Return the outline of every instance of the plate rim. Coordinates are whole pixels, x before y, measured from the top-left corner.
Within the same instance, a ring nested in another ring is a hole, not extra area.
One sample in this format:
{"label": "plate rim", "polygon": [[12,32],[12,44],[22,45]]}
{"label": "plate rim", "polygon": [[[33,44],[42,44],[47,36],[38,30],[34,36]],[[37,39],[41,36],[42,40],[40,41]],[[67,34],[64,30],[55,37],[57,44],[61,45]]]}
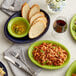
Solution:
{"label": "plate rim", "polygon": [[[69,51],[65,46],[58,42],[50,40],[42,40],[35,42],[29,47],[28,52],[28,56],[31,61],[36,65],[42,68],[47,69],[53,69],[53,70],[62,68],[68,64],[70,60],[70,58],[71,56]],[[56,66],[52,67],[47,65],[48,66],[44,65],[44,66],[40,64],[35,60],[34,60],[33,56],[30,55],[30,49],[32,49],[33,48],[35,44],[40,43],[44,43],[42,42],[47,42],[51,43],[51,42],[61,46],[63,48],[65,48],[68,53],[68,58],[66,62],[65,64],[64,62],[64,64],[60,66]]]}
{"label": "plate rim", "polygon": [[3,69],[5,69],[5,71],[6,75],[3,76],[8,76],[8,73],[6,68],[4,64],[0,61],[1,66],[2,64]]}
{"label": "plate rim", "polygon": [[76,18],[76,13],[72,18],[70,24],[70,32],[74,40],[76,40],[75,35],[74,37],[72,30],[73,32],[72,27],[72,23],[75,18]]}
{"label": "plate rim", "polygon": [[68,76],[69,71],[72,67],[72,66],[76,64],[76,60],[74,60],[70,65],[65,74],[65,76]]}
{"label": "plate rim", "polygon": [[[36,38],[32,39],[27,40],[29,41],[22,41],[24,42],[17,40],[19,41],[14,40],[17,38],[13,38],[9,35],[7,36],[6,28],[8,23],[11,18],[12,17],[16,14],[20,12],[21,14],[21,11],[18,11],[14,13],[14,14],[9,17],[5,24],[4,29],[4,33],[6,37],[6,39],[7,37],[9,41],[10,40],[12,42],[21,44],[34,42],[35,41],[39,39],[43,36],[45,35],[49,28],[50,24],[50,17],[48,13],[42,9],[40,10],[46,14],[45,16],[48,18],[48,24],[46,25],[48,25],[43,33]],[[18,17],[19,17],[19,16],[18,15]]]}

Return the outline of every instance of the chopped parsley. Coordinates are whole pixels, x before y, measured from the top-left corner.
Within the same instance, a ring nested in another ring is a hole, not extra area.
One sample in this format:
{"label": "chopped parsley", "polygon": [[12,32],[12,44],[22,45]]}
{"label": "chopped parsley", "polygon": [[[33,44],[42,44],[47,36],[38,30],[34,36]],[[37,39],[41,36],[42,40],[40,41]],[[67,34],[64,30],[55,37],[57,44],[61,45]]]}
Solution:
{"label": "chopped parsley", "polygon": [[43,49],[42,51],[41,49],[40,52],[44,53]]}
{"label": "chopped parsley", "polygon": [[59,51],[58,54],[61,54]]}
{"label": "chopped parsley", "polygon": [[43,63],[45,64],[49,61],[47,60]]}
{"label": "chopped parsley", "polygon": [[55,47],[51,47],[54,49],[55,49]]}

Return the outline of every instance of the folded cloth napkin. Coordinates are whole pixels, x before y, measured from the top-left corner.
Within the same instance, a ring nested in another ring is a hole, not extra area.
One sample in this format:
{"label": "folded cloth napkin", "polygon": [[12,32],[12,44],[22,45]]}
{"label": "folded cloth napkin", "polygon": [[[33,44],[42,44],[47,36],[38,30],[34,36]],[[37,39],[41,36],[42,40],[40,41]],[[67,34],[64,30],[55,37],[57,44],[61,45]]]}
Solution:
{"label": "folded cloth napkin", "polygon": [[9,15],[11,15],[15,12],[21,10],[21,7],[23,3],[27,2],[27,3],[31,0],[3,0],[3,1],[0,8],[2,11]]}
{"label": "folded cloth napkin", "polygon": [[[24,67],[25,71],[26,69],[27,72],[22,71],[22,70],[18,68],[8,61],[9,66],[10,66],[12,71],[14,74],[14,76],[37,76],[38,74],[41,70],[42,69],[36,66],[36,65],[32,63],[28,56],[28,53],[27,53],[29,45],[28,44],[24,46],[18,45],[19,44],[14,44],[13,46],[8,49],[8,50],[4,52],[4,56],[7,56],[14,60],[14,61],[18,63],[23,67]],[[21,59],[35,72],[35,75],[31,75],[27,73],[28,72],[30,71],[27,67],[26,65],[25,65],[20,61]],[[20,57],[20,60],[18,59],[17,59],[11,55],[11,52],[15,52],[21,54],[19,55],[24,57]],[[21,51],[22,49],[22,53]]]}

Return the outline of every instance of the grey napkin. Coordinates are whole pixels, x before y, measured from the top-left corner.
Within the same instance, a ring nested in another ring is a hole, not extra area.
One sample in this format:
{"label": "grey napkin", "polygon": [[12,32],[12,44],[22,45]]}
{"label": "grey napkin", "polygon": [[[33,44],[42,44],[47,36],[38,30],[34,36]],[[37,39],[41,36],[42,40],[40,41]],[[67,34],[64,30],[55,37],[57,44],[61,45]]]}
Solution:
{"label": "grey napkin", "polygon": [[[14,75],[15,76],[31,76],[31,75],[27,73],[28,72],[30,72],[30,70],[26,67],[28,66],[26,66],[19,60],[11,56],[10,52],[14,51],[21,54],[20,55],[22,54],[23,57],[24,58],[21,58],[26,64],[34,70],[36,75],[34,76],[37,76],[41,69],[32,63],[28,57],[27,51],[29,50],[27,50],[29,46],[28,44],[24,46],[18,45],[14,44],[16,45],[14,45],[8,49],[8,50],[4,52],[4,55],[9,57],[13,59],[13,60],[17,62],[23,67],[24,67],[25,70],[28,71],[26,72],[23,71],[13,65],[12,63],[8,62],[9,65]],[[21,9],[22,4],[26,2],[28,3],[30,0],[3,0],[2,4],[1,5],[0,10],[1,10],[5,13],[9,15],[11,15],[17,11],[20,11]],[[20,51],[22,50],[22,53]]]}
{"label": "grey napkin", "polygon": [[21,10],[21,7],[23,3],[27,2],[27,3],[31,0],[3,0],[3,1],[0,8],[3,12],[9,15],[11,15],[15,12]]}
{"label": "grey napkin", "polygon": [[[15,44],[16,45],[14,45],[8,49],[8,50],[4,52],[4,55],[9,57],[20,64],[20,65],[24,67],[24,69],[28,71],[29,73],[29,68],[28,70],[27,66],[25,66],[22,62],[11,55],[12,50],[13,51],[17,53],[21,53],[19,54],[23,56],[23,58],[22,60],[30,67],[31,67],[32,70],[34,70],[36,75],[35,76],[39,75],[38,74],[41,70],[42,69],[36,66],[36,65],[32,63],[28,56],[28,52],[27,54],[28,50],[29,45],[28,47],[28,45],[23,46]],[[12,63],[8,62],[8,63],[11,68],[11,69],[15,76],[32,76],[26,72],[25,72],[18,68],[13,65]],[[22,54],[21,52],[22,49]]]}

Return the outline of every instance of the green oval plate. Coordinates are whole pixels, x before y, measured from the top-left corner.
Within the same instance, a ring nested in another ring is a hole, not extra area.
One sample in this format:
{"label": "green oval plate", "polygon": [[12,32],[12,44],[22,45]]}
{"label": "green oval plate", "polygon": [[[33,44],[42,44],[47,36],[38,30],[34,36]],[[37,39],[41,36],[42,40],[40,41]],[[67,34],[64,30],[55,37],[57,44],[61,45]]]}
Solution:
{"label": "green oval plate", "polygon": [[74,22],[76,19],[76,15],[74,15],[71,21],[70,26],[70,31],[72,36],[75,41],[76,39],[76,35],[72,28],[73,28],[74,24],[75,26]]}
{"label": "green oval plate", "polygon": [[76,59],[70,66],[67,71],[65,75],[66,76],[72,76],[72,73],[75,73],[76,75]]}
{"label": "green oval plate", "polygon": [[[69,63],[70,58],[70,54],[67,48],[61,44],[57,42],[48,40],[41,40],[43,41],[39,41],[34,43],[29,47],[28,51],[28,55],[31,61],[38,66],[42,68],[49,69],[59,69],[65,66]],[[39,45],[43,43],[43,42],[55,44],[62,47],[63,49],[67,51],[68,55],[67,59],[64,63],[64,64],[60,66],[48,65],[42,65],[37,62],[33,57],[32,50],[33,52],[34,47]]]}

